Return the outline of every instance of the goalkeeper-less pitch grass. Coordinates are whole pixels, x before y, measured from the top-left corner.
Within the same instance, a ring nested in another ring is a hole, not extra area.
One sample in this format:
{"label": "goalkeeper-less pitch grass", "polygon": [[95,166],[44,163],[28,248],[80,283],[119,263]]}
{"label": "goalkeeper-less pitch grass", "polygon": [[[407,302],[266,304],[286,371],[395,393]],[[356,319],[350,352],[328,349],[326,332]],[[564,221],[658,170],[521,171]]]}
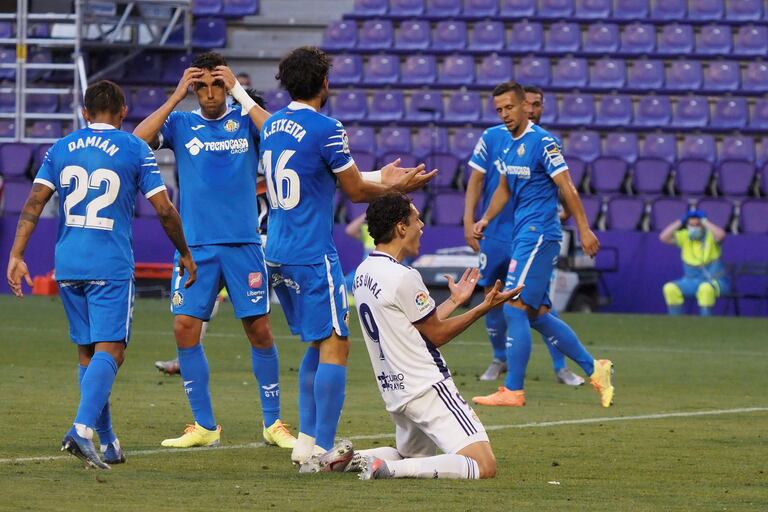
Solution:
{"label": "goalkeeper-less pitch grass", "polygon": [[[162,439],[179,435],[191,417],[179,378],[159,375],[152,362],[175,356],[168,301],[137,300],[133,336],[111,398],[114,428],[127,452],[128,461],[108,472],[83,469],[78,459],[59,452],[61,438],[73,419],[78,399],[75,349],[68,340],[66,319],[58,299],[27,297],[22,300],[2,296],[0,306],[0,510],[150,510],[154,511],[301,510],[438,510],[565,511],[768,510],[768,320],[750,319],[608,315],[564,315],[594,356],[615,361],[616,405],[604,410],[589,385],[576,389],[555,383],[547,352],[536,333],[527,380],[527,406],[522,408],[475,408],[489,433],[498,462],[498,477],[488,481],[408,480],[361,482],[352,474],[299,475],[289,462],[289,451],[261,445],[261,416],[247,342],[227,303],[212,323],[205,344],[211,371],[211,392],[217,420],[222,426],[222,448],[179,451],[159,447]],[[356,318],[353,314],[351,355],[346,401],[338,435],[351,437],[358,447],[392,444],[393,429],[378,393]],[[476,380],[489,361],[490,353],[482,320],[442,349],[459,389],[466,399],[493,391],[495,384]],[[279,308],[274,308],[272,323],[280,354],[283,419],[297,426],[297,369],[304,347],[290,336]]]}

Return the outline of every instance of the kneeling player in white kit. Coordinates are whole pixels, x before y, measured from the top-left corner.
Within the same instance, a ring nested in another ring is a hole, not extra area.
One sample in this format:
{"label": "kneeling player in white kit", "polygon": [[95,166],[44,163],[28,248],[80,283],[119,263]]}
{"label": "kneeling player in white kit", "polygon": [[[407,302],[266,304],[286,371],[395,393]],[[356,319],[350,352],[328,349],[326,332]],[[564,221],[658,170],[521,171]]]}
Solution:
{"label": "kneeling player in white kit", "polygon": [[[467,270],[457,283],[448,277],[451,297],[437,307],[418,271],[402,264],[403,258],[417,255],[423,226],[418,211],[404,194],[392,193],[372,201],[367,211],[369,231],[377,247],[357,269],[354,284],[354,297],[371,362],[382,397],[396,427],[396,448],[380,448],[356,451],[346,470],[361,470],[360,479],[399,478],[441,478],[464,479],[493,478],[496,472],[496,462],[485,429],[475,413],[459,393],[437,347],[444,345],[492,309],[519,293],[522,287],[501,293],[502,283],[497,281],[482,303],[463,314],[448,318],[455,309],[470,298],[479,278],[479,269]],[[444,454],[435,455],[438,447]]]}

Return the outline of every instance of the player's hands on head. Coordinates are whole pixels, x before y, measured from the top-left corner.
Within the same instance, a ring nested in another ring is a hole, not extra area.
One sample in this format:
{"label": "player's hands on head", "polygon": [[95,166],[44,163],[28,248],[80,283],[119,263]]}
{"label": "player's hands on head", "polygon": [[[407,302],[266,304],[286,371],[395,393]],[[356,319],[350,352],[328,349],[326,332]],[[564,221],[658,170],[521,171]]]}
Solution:
{"label": "player's hands on head", "polygon": [[224,84],[228,91],[234,88],[238,81],[234,74],[228,66],[217,66],[210,75],[216,80],[221,80]]}
{"label": "player's hands on head", "polygon": [[480,273],[478,268],[467,268],[457,282],[455,281],[451,275],[445,274],[444,276],[448,281],[448,286],[450,293],[450,298],[457,306],[463,304],[469,300],[479,280]]}
{"label": "player's hands on head", "polygon": [[201,79],[203,74],[203,70],[195,67],[192,67],[185,69],[175,91],[171,96],[178,102],[184,100],[189,92],[189,88]]}
{"label": "player's hands on head", "polygon": [[[475,239],[479,240],[485,238],[483,233],[489,222],[486,218],[483,217],[474,224],[473,231],[473,235]],[[478,249],[479,251],[479,246]]]}
{"label": "player's hands on head", "polygon": [[501,281],[497,279],[492,289],[487,293],[483,303],[488,309],[492,309],[506,302],[520,294],[525,285],[520,285],[511,290],[502,291],[503,289],[503,285]]}
{"label": "player's hands on head", "polygon": [[404,168],[399,166],[401,159],[399,158],[381,168],[382,178],[382,184],[390,186],[401,192],[406,193],[419,189],[426,185],[437,174],[437,168],[429,172],[425,172],[425,165],[421,164],[412,168]]}
{"label": "player's hands on head", "polygon": [[197,277],[197,266],[189,252],[185,255],[180,255],[178,260],[179,272],[179,276],[183,276],[186,272],[188,275],[184,287],[189,288],[196,281]]}
{"label": "player's hands on head", "polygon": [[12,255],[9,259],[7,271],[7,281],[14,295],[20,298],[23,297],[22,284],[22,278],[30,288],[33,286],[33,282],[30,276],[28,268],[26,264],[22,258]]}
{"label": "player's hands on head", "polygon": [[587,229],[584,233],[580,233],[582,248],[585,253],[591,257],[594,257],[597,253],[599,251],[600,245],[599,241],[596,236],[591,230]]}

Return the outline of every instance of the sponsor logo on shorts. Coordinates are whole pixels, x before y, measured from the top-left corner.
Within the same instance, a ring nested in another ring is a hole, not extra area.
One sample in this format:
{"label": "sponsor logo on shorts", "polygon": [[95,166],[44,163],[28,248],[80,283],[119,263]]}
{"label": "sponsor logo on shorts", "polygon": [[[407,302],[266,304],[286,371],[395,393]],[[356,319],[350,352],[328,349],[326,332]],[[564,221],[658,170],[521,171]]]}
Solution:
{"label": "sponsor logo on shorts", "polygon": [[183,294],[179,291],[175,291],[173,294],[172,298],[172,302],[173,306],[178,307],[179,307],[184,304],[184,299]]}
{"label": "sponsor logo on shorts", "polygon": [[513,273],[516,269],[517,264],[517,260],[513,259],[511,259],[508,268],[508,272]]}
{"label": "sponsor logo on shorts", "polygon": [[263,278],[261,272],[251,272],[248,276],[248,284],[250,288],[261,288],[263,284]]}
{"label": "sponsor logo on shorts", "polygon": [[429,298],[427,293],[423,291],[419,291],[415,296],[415,303],[420,312],[430,307]]}

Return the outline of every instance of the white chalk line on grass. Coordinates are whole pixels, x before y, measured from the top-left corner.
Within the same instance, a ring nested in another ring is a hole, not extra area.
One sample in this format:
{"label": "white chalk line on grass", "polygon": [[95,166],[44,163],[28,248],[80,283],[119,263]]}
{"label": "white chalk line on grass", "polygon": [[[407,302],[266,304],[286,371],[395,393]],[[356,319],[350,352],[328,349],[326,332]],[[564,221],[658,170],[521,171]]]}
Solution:
{"label": "white chalk line on grass", "polygon": [[[578,425],[597,424],[609,422],[635,421],[677,418],[742,414],[761,412],[768,412],[768,407],[750,407],[743,408],[682,412],[662,413],[628,416],[587,418],[501,425],[490,425],[485,427],[487,431],[535,428],[544,428],[568,425]],[[127,451],[125,455],[132,456],[194,452],[204,452],[210,450],[228,450],[258,448],[264,447],[265,443],[258,442],[244,444],[220,446],[215,448],[154,449]],[[71,458],[70,454],[69,455],[47,456],[11,458],[0,459],[0,464],[17,464],[31,462],[40,462],[61,460]],[[349,436],[352,441],[391,438],[395,437],[391,431],[387,433]]]}

